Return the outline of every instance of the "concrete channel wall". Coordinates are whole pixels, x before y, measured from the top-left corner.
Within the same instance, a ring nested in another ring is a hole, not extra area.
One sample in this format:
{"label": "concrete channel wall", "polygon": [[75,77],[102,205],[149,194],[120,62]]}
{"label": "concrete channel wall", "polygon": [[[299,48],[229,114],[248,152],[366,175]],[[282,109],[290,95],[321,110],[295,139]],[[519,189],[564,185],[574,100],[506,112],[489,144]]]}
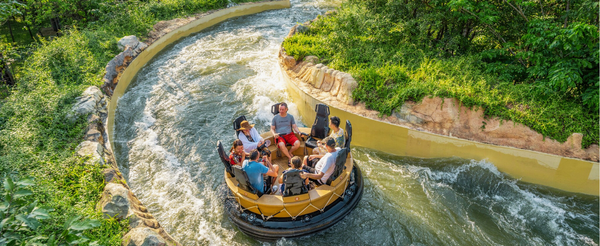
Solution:
{"label": "concrete channel wall", "polygon": [[517,179],[527,182],[551,187],[566,191],[599,196],[599,163],[510,147],[488,144],[416,130],[359,115],[348,110],[335,106],[340,105],[339,98],[331,96],[325,99],[320,95],[314,93],[314,88],[310,88],[310,84],[291,77],[285,63],[285,59],[280,58],[280,67],[291,99],[296,104],[304,124],[311,126],[316,114],[314,110],[316,104],[321,103],[329,105],[331,114],[340,117],[343,127],[346,120],[350,120],[353,127],[352,146],[361,146],[397,155],[427,158],[456,157],[478,160],[486,160],[493,164],[501,171]]}
{"label": "concrete channel wall", "polygon": [[[289,0],[275,0],[244,4],[208,13],[178,28],[163,35],[156,40],[151,40],[152,44],[147,47],[140,43],[142,47],[128,47],[107,65],[107,71],[112,76],[105,76],[104,92],[111,96],[108,106],[106,122],[102,124],[102,134],[106,139],[102,138],[105,150],[104,158],[108,160],[111,167],[105,170],[105,179],[107,183],[98,207],[106,214],[111,215],[107,208],[118,208],[122,210],[113,213],[126,215],[129,220],[131,230],[123,238],[123,245],[181,245],[166,232],[130,190],[126,182],[117,169],[118,167],[112,151],[115,123],[115,112],[119,98],[124,94],[138,72],[165,47],[181,39],[232,18],[259,13],[265,11],[291,7]],[[98,148],[93,142],[86,141],[85,144]],[[104,107],[101,111],[106,112],[106,104],[95,103]],[[98,88],[91,88],[101,93]]]}

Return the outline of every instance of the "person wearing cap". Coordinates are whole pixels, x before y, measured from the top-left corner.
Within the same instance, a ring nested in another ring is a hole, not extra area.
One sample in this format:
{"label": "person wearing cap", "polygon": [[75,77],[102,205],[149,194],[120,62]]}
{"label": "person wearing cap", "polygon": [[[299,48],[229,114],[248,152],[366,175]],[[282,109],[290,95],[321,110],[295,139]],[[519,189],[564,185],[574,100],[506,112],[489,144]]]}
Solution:
{"label": "person wearing cap", "polygon": [[307,170],[307,173],[302,173],[299,175],[303,178],[308,178],[314,181],[320,185],[325,184],[333,172],[335,168],[335,161],[337,156],[337,152],[341,149],[335,147],[336,144],[334,139],[330,137],[326,137],[323,141],[328,152],[317,162],[314,168],[307,165],[307,156],[304,160],[303,170]]}
{"label": "person wearing cap", "polygon": [[[293,152],[299,148],[300,142],[296,136],[295,137],[294,131],[300,134],[300,131],[296,124],[293,116],[287,113],[288,109],[287,104],[283,102],[284,103],[280,103],[279,110],[279,114],[275,115],[272,121],[271,127],[271,131],[278,147],[281,151],[288,159],[290,164],[293,156]],[[286,143],[292,145],[291,149],[288,151],[286,147]]]}
{"label": "person wearing cap", "polygon": [[343,129],[339,127],[340,123],[340,118],[336,116],[332,116],[331,118],[330,116],[330,122],[329,126],[331,130],[332,128],[332,132],[330,135],[335,141],[336,143],[336,147],[343,148],[345,144],[345,136],[344,131]]}

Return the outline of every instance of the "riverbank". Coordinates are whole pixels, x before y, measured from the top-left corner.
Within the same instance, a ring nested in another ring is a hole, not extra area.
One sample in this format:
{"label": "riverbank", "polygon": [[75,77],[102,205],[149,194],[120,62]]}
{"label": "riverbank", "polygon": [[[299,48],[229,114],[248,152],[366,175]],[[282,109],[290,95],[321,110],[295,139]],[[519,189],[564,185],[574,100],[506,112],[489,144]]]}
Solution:
{"label": "riverbank", "polygon": [[[85,29],[72,28],[59,37],[49,41],[41,40],[39,45],[20,58],[13,70],[17,84],[0,103],[0,175],[18,181],[25,177],[31,177],[33,181],[24,181],[20,183],[31,185],[31,195],[24,193],[17,195],[22,202],[7,213],[2,212],[3,218],[13,216],[1,230],[2,240],[9,237],[16,243],[48,243],[52,240],[58,244],[81,239],[80,243],[95,242],[101,245],[121,245],[122,237],[130,225],[127,220],[121,221],[111,218],[104,218],[96,206],[105,187],[103,166],[86,164],[86,159],[75,155],[76,148],[83,139],[89,123],[85,115],[72,121],[68,120],[72,107],[84,90],[90,86],[101,86],[106,64],[118,53],[117,40],[124,36],[135,35],[146,37],[153,25],[159,21],[189,16],[196,13],[227,7],[228,1],[221,1],[219,6],[214,1],[198,2],[188,6],[186,1],[171,1],[167,3],[150,2],[134,5],[120,4],[103,17],[103,21],[87,24]],[[13,217],[21,213],[28,213],[37,206],[46,209],[48,215],[29,218],[26,223]],[[9,192],[11,182],[7,181],[0,183],[0,191]],[[161,15],[149,14],[158,9]],[[6,196],[1,196],[0,201],[6,202]],[[68,227],[74,223],[75,227]]]}

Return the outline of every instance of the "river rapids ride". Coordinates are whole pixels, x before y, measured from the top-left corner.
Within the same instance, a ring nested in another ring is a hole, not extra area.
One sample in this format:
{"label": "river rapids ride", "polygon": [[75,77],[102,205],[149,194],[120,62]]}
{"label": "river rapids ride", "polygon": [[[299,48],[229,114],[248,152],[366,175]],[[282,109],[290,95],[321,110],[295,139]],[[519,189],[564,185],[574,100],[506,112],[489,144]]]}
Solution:
{"label": "river rapids ride", "polygon": [[[242,168],[230,165],[229,158],[221,142],[217,142],[217,150],[221,160],[225,167],[224,175],[229,194],[225,199],[225,209],[231,221],[238,226],[242,232],[256,239],[263,241],[273,241],[283,238],[301,237],[327,229],[347,216],[357,205],[361,199],[363,191],[363,182],[361,170],[354,163],[350,150],[350,145],[352,137],[352,127],[350,122],[346,121],[346,138],[345,146],[338,151],[333,173],[324,185],[305,185],[300,176],[295,177],[285,176],[284,181],[286,188],[279,193],[262,194],[251,186],[247,175]],[[327,136],[329,132],[329,107],[323,104],[317,104],[315,110],[317,114],[313,126],[309,128],[299,128],[302,134],[296,134],[301,143],[300,148],[291,154],[302,157],[312,152],[312,149],[317,148],[317,141]],[[279,175],[288,168],[288,159],[278,149],[276,144],[266,147],[271,151],[272,165],[279,165]],[[246,116],[240,116],[233,123],[233,130],[239,129],[242,121],[246,120]],[[261,134],[262,139],[275,143],[271,132]],[[279,113],[279,103],[271,106],[271,111],[274,115]]]}

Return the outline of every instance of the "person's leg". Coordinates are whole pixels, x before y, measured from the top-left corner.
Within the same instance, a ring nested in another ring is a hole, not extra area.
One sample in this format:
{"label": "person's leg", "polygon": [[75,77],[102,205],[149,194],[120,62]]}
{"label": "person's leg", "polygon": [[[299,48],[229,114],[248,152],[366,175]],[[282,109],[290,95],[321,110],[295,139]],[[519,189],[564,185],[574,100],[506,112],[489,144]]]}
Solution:
{"label": "person's leg", "polygon": [[291,158],[290,154],[287,149],[285,140],[281,137],[278,139],[277,145],[280,150],[288,159],[289,160],[291,160],[292,156]]}
{"label": "person's leg", "polygon": [[300,141],[298,140],[296,140],[293,144],[290,150],[290,153],[292,153],[300,147]]}

